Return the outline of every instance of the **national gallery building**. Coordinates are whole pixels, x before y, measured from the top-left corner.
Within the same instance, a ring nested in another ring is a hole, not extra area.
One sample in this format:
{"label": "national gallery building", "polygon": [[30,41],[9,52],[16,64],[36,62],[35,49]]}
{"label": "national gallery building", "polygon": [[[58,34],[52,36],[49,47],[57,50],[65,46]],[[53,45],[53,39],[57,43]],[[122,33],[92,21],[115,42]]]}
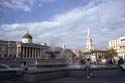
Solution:
{"label": "national gallery building", "polygon": [[49,50],[49,46],[45,45],[47,44],[42,45],[40,44],[32,43],[32,36],[28,33],[26,33],[22,38],[22,42],[10,41],[6,41],[0,40],[0,58],[36,58],[43,59],[47,58],[47,54],[46,56],[45,51]]}
{"label": "national gallery building", "polygon": [[64,65],[68,64],[68,58],[72,57],[73,54],[72,51],[68,51],[62,47],[57,47],[47,46],[47,44],[37,44],[32,42],[33,39],[31,35],[27,32],[27,33],[23,35],[22,40],[23,41],[17,41],[19,42],[13,41],[8,41],[0,40],[0,63],[7,64],[13,66],[13,65],[15,66],[19,66],[20,64],[20,62],[25,61],[27,64],[32,66],[33,65],[37,65],[35,64],[44,66],[47,65]]}

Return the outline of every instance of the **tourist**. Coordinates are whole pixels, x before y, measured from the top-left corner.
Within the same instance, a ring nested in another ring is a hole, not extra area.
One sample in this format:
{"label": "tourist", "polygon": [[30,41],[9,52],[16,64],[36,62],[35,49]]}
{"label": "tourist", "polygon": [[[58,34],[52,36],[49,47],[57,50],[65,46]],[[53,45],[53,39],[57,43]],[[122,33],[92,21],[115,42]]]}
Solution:
{"label": "tourist", "polygon": [[119,65],[124,64],[124,62],[122,58],[121,57],[118,61],[118,66],[121,70],[121,66]]}
{"label": "tourist", "polygon": [[24,61],[22,62],[21,63],[21,69],[22,67],[24,71],[28,71],[28,69],[27,65],[25,61]]}
{"label": "tourist", "polygon": [[24,74],[24,71],[27,71],[28,69],[26,65],[26,62],[24,60],[22,63],[21,61],[20,70],[16,72],[17,78],[18,79],[22,78]]}
{"label": "tourist", "polygon": [[124,62],[122,58],[121,57],[118,61],[119,66],[120,65],[125,63]]}
{"label": "tourist", "polygon": [[87,78],[91,78],[93,76],[93,72],[91,66],[91,60],[89,59],[87,59],[85,65],[85,69]]}

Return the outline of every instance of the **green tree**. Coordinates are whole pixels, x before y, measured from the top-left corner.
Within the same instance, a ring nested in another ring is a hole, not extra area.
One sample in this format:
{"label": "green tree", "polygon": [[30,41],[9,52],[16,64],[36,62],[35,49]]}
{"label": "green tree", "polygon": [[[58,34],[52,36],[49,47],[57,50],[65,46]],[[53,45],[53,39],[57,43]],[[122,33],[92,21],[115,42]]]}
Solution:
{"label": "green tree", "polygon": [[115,49],[111,48],[109,50],[108,48],[104,57],[107,59],[112,59],[112,58],[117,56],[118,53],[117,53]]}

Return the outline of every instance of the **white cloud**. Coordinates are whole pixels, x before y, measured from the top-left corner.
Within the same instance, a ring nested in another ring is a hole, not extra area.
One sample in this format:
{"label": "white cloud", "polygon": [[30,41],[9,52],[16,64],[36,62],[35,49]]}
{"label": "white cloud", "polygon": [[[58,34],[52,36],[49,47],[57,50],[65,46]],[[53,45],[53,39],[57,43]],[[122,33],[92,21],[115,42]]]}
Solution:
{"label": "white cloud", "polygon": [[92,35],[95,45],[95,47],[102,48],[106,47],[106,44],[107,46],[109,40],[117,38],[124,35],[125,28],[125,15],[124,10],[125,12],[124,0],[105,0],[96,4],[96,6],[94,2],[89,3],[87,6],[79,8],[77,8],[73,10],[62,14],[58,14],[53,17],[52,17],[50,21],[37,22],[33,23],[15,24],[7,24],[1,25],[1,30],[3,30],[1,33],[7,32],[6,33],[3,39],[7,39],[7,38],[16,40],[20,40],[20,39],[24,33],[28,30],[33,36],[35,41],[47,42],[48,43],[54,42],[58,45],[61,45],[62,43],[66,44],[66,46],[73,48],[84,48],[86,43],[87,35],[87,28],[90,27],[91,32],[92,30]]}
{"label": "white cloud", "polygon": [[[14,10],[19,9],[27,12],[32,11],[30,10],[34,7],[33,6],[41,6],[45,3],[51,3],[57,1],[55,0],[0,0],[0,7],[5,8],[7,8],[16,9]],[[38,5],[36,5],[36,4],[37,4]]]}

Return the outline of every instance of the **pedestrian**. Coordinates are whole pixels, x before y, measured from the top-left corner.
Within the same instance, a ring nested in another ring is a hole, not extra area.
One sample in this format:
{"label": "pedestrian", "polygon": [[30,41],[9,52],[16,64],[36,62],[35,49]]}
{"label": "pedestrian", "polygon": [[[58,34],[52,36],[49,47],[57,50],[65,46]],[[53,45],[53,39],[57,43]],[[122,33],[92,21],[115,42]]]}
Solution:
{"label": "pedestrian", "polygon": [[18,81],[19,79],[23,78],[24,75],[24,71],[27,71],[28,69],[26,65],[26,62],[24,61],[22,61],[20,65],[20,71],[19,69],[16,73]]}
{"label": "pedestrian", "polygon": [[87,78],[91,78],[93,75],[93,71],[91,67],[91,60],[88,58],[86,61],[85,66],[86,76]]}
{"label": "pedestrian", "polygon": [[122,58],[121,57],[118,61],[118,65],[124,64],[124,62]]}
{"label": "pedestrian", "polygon": [[28,71],[28,69],[27,65],[25,61],[24,60],[21,64],[21,68],[25,69],[24,70],[24,71]]}
{"label": "pedestrian", "polygon": [[120,65],[124,64],[124,62],[122,58],[121,57],[118,61],[118,66],[121,70],[121,66]]}

